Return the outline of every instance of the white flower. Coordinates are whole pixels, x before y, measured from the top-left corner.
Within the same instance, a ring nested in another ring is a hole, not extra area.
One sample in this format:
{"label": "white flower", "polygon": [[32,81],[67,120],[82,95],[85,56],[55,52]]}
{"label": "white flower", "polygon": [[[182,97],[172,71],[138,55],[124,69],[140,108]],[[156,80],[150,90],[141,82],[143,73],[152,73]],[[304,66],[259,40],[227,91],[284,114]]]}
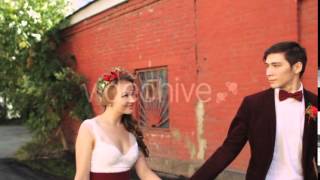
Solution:
{"label": "white flower", "polygon": [[11,22],[9,25],[9,28],[12,28],[15,24],[15,22]]}
{"label": "white flower", "polygon": [[26,1],[23,7],[25,9],[29,6],[28,2]]}
{"label": "white flower", "polygon": [[12,60],[16,60],[16,57],[14,56],[11,57]]}
{"label": "white flower", "polygon": [[17,3],[14,1],[9,1],[11,8],[12,6],[15,10],[17,7]]}
{"label": "white flower", "polygon": [[17,30],[17,34],[21,34],[22,31],[19,27]]}
{"label": "white flower", "polygon": [[56,1],[50,1],[49,4],[49,6],[56,6]]}
{"label": "white flower", "polygon": [[34,19],[34,23],[36,24],[37,23],[41,23],[41,19]]}
{"label": "white flower", "polygon": [[48,4],[46,3],[40,8],[43,10],[47,10],[48,6]]}
{"label": "white flower", "polygon": [[28,15],[34,19],[40,19],[41,17],[40,13],[38,13],[34,11],[31,9],[27,11]]}
{"label": "white flower", "polygon": [[24,28],[28,23],[27,21],[23,20],[21,23],[21,24]]}
{"label": "white flower", "polygon": [[31,32],[31,36],[35,38],[37,42],[38,40],[38,42],[41,41],[41,35],[40,34],[32,33]]}

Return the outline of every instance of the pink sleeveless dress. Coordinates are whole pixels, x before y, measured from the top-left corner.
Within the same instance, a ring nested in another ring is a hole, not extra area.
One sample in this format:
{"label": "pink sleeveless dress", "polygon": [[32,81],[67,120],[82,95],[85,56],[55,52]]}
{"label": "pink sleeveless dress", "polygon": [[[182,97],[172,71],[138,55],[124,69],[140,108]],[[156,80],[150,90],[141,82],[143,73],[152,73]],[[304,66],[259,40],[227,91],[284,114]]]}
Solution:
{"label": "pink sleeveless dress", "polygon": [[113,144],[106,134],[99,125],[96,120],[96,118],[92,119],[86,120],[81,124],[87,126],[88,126],[94,136],[95,140],[95,146],[92,152],[90,172],[90,180],[130,180],[130,170],[133,166],[137,160],[139,155],[139,150],[137,142],[133,134],[129,132],[129,137],[131,144],[131,146],[127,152],[123,153]]}

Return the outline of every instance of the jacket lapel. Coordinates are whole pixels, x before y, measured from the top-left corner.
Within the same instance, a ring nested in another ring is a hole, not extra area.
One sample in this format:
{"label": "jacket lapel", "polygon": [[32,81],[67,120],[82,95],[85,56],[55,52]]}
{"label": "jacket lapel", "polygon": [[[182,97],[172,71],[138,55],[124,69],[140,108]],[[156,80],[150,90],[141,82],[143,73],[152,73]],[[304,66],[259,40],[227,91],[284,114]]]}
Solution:
{"label": "jacket lapel", "polygon": [[[305,153],[307,152],[307,148],[309,144],[308,144],[310,139],[309,136],[310,136],[310,132],[312,129],[315,123],[311,122],[310,118],[305,112],[305,121],[304,125],[303,140],[303,155],[307,155]],[[305,108],[306,109],[310,104],[316,106],[318,106],[317,105],[313,103],[308,92],[305,89],[304,91]]]}
{"label": "jacket lapel", "polygon": [[[304,153],[307,147],[307,142],[309,133],[307,132],[309,132],[309,128],[308,117],[306,114],[305,112],[304,130],[303,133],[303,151]],[[306,109],[309,103],[310,103],[308,97],[307,93],[304,89],[304,95],[305,107]]]}
{"label": "jacket lapel", "polygon": [[275,98],[274,89],[269,89],[265,97],[265,108],[267,113],[265,114],[266,122],[267,122],[266,126],[268,129],[268,137],[269,137],[267,141],[268,142],[268,146],[265,146],[269,148],[270,149],[266,152],[271,152],[267,154],[270,156],[269,159],[268,165],[270,166],[273,156],[275,143],[276,133],[276,117],[275,102]]}
{"label": "jacket lapel", "polygon": [[[312,138],[311,136],[313,132],[312,129],[316,127],[313,127],[315,123],[311,122],[309,121],[311,121],[306,113],[305,112],[305,117],[304,128],[303,137],[302,154],[302,164],[304,168],[304,171],[307,166],[306,163],[307,163],[308,153],[310,153],[310,146],[311,146],[310,142]],[[315,106],[317,105],[312,101],[309,92],[304,89],[304,93],[305,107],[306,108],[311,104]]]}

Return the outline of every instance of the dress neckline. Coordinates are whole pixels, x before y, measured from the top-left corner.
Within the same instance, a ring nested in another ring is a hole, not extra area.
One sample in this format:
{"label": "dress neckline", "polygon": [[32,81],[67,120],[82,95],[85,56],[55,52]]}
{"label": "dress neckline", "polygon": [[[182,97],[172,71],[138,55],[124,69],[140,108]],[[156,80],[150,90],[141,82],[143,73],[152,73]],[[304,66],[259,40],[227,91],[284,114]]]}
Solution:
{"label": "dress neckline", "polygon": [[135,143],[131,144],[131,138],[129,137],[133,136],[131,132],[128,132],[128,137],[130,146],[126,152],[121,151],[119,147],[115,145],[115,144],[107,134],[105,133],[104,132],[103,128],[102,128],[97,120],[99,118],[94,118],[93,120],[95,124],[100,130],[100,131],[104,133],[105,137],[110,141],[110,143],[106,143],[106,142],[102,140],[104,144],[108,145],[115,148],[119,153],[123,156],[127,155],[131,150],[132,149],[137,145],[137,142],[135,141],[133,142]]}

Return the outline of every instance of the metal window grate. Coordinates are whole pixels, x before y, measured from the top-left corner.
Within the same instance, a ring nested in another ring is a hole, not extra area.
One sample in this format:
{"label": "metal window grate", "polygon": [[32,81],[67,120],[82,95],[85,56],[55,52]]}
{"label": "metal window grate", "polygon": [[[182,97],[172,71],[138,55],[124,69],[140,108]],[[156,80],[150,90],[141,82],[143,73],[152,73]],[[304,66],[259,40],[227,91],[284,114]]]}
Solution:
{"label": "metal window grate", "polygon": [[169,98],[168,91],[167,68],[159,68],[157,69],[149,69],[145,70],[137,71],[137,83],[140,93],[138,101],[138,118],[140,125],[144,127],[163,128],[169,128],[169,106],[168,102]]}

